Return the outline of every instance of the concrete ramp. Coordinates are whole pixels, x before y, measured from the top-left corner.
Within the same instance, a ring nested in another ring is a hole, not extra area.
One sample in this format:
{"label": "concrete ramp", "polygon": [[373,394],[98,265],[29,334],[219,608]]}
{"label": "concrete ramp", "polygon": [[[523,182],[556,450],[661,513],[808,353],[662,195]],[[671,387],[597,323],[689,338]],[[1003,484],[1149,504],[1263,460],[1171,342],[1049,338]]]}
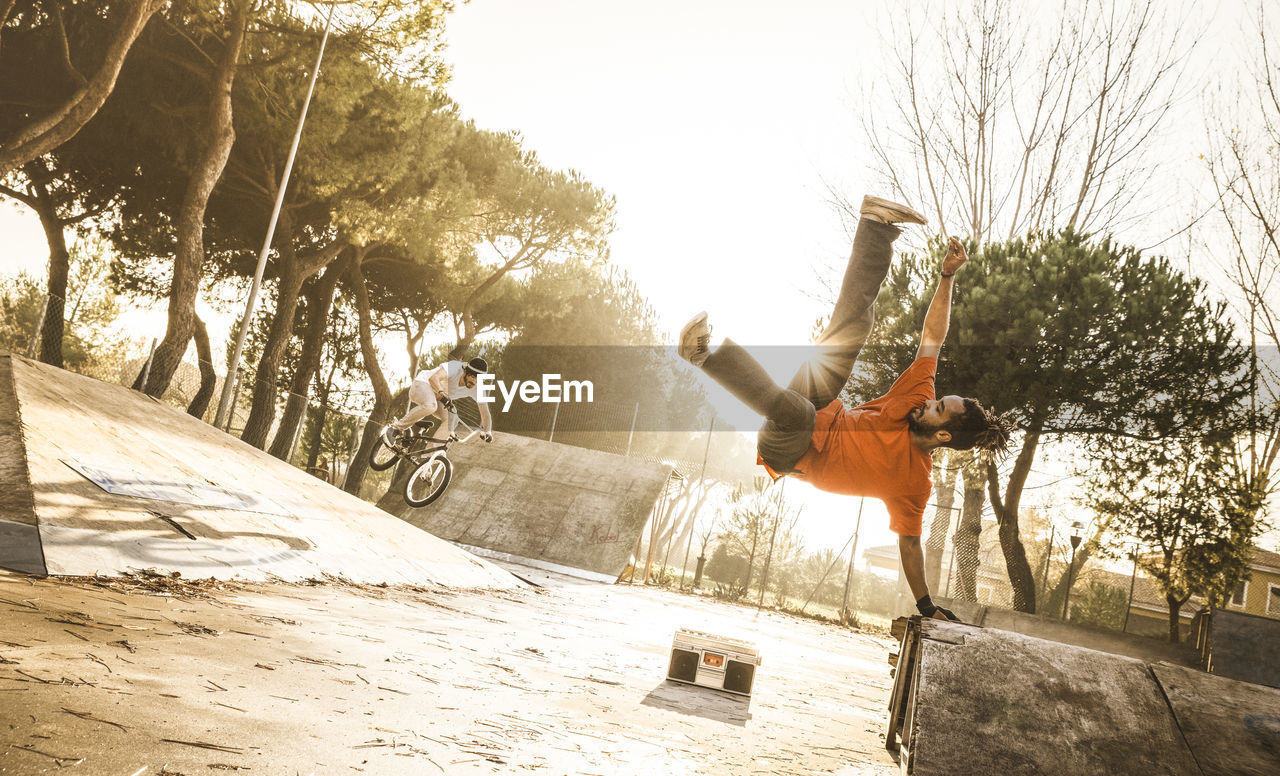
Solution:
{"label": "concrete ramp", "polygon": [[999,607],[990,607],[978,603],[935,596],[934,601],[955,612],[963,623],[984,627],[1135,658],[1148,662],[1168,662],[1191,667],[1199,664],[1195,650],[1187,644],[1174,644],[1167,640],[1119,632],[1109,629],[1078,624],[1039,614],[1028,614]]}
{"label": "concrete ramp", "polygon": [[0,356],[0,566],[51,575],[110,575],[145,568],[181,573],[184,577],[300,580],[333,576],[357,582],[478,587],[511,587],[520,583],[498,567],[410,526],[358,498],[329,485],[182,412],[136,392],[16,356]]}
{"label": "concrete ramp", "polygon": [[1149,664],[1141,660],[997,630],[915,617],[904,623],[891,696],[886,746],[899,754],[902,773],[919,776],[1010,773],[1049,776],[1094,776],[1098,774],[1162,774],[1166,776],[1249,776],[1280,773],[1280,690],[1237,682],[1168,663]]}
{"label": "concrete ramp", "polygon": [[623,571],[671,470],[669,466],[526,437],[498,433],[490,445],[477,440],[450,448],[449,455],[454,465],[453,481],[442,497],[428,507],[408,508],[403,499],[404,474],[396,478],[390,491],[379,502],[380,507],[437,536],[486,553],[542,567],[614,582]]}

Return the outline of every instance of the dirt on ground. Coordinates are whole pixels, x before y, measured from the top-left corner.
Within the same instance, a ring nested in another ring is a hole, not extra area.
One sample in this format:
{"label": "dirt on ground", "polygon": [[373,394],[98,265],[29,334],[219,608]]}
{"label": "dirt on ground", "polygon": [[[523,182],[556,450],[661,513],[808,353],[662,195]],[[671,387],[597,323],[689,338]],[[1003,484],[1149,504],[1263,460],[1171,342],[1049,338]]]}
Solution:
{"label": "dirt on ground", "polygon": [[[348,585],[332,579],[303,584],[204,582],[144,573],[122,578],[39,578],[0,572],[0,774],[75,773],[138,776],[235,772],[277,774],[803,774],[897,774],[883,744],[884,712],[891,683],[886,657],[892,642],[884,636],[641,586],[600,585],[520,569],[537,587],[495,592]],[[762,657],[752,698],[665,681],[673,633],[680,626],[756,642]]]}

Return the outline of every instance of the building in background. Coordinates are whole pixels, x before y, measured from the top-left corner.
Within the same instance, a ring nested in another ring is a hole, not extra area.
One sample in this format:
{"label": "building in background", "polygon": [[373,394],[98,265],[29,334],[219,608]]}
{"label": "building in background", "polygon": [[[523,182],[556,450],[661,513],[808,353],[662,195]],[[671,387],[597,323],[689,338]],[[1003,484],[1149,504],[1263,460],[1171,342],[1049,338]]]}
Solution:
{"label": "building in background", "polygon": [[[1121,615],[1114,618],[1114,628],[1138,635],[1168,638],[1168,605],[1154,580],[1139,571],[1136,577],[1090,563],[1078,572],[1072,586],[1072,613],[1090,585],[1107,587],[1129,607],[1127,621]],[[1280,553],[1254,548],[1251,559],[1249,579],[1239,585],[1227,605],[1228,610],[1280,620]],[[1011,608],[1012,594],[994,521],[984,525],[979,544],[979,563],[975,576],[977,603],[992,607]],[[897,545],[869,547],[863,555],[864,570],[898,579],[898,616],[915,614],[914,603],[901,571]],[[1029,547],[1039,598],[1044,601],[1046,588],[1051,587],[1065,569],[1066,558],[1053,557],[1046,581],[1042,549],[1037,563],[1036,552]],[[955,562],[951,549],[954,543],[948,542],[942,560],[943,580],[933,595],[949,599],[954,591]],[[1189,634],[1193,616],[1204,606],[1204,600],[1194,595],[1180,610],[1180,621],[1184,638]],[[1050,612],[1049,616],[1057,617],[1061,612]]]}

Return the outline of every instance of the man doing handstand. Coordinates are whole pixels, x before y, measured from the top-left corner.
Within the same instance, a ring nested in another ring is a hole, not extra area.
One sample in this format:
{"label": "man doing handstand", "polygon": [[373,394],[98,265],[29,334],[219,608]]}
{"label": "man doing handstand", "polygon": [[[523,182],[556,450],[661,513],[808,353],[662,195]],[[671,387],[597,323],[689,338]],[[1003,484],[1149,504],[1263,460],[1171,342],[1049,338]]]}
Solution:
{"label": "man doing handstand", "polygon": [[984,409],[976,400],[952,395],[936,399],[934,385],[939,353],[948,330],[954,275],[968,259],[961,243],[951,237],[938,285],[926,316],[916,359],[884,396],[850,409],[837,399],[874,324],[874,301],[891,265],[893,240],[902,232],[897,223],[926,224],[924,217],[906,206],[870,196],[864,198],[852,251],[832,317],[817,344],[817,356],[802,366],[786,389],[780,388],[747,350],[728,339],[712,351],[706,312],[694,317],[681,331],[678,353],[767,420],[758,435],[758,459],[774,477],[792,475],[832,493],[880,498],[890,514],[890,529],[897,534],[902,568],[922,615],[955,621],[955,614],[932,603],[925,577],[921,541],[923,515],[932,490],[932,451],[939,447],[1004,452],[1010,435],[1007,422]]}

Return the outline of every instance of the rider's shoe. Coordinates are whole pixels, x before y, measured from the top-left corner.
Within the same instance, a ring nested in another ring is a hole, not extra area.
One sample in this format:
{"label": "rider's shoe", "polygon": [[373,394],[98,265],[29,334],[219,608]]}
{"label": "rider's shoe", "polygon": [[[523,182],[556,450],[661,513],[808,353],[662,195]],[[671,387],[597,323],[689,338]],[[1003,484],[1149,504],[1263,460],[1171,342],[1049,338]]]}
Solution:
{"label": "rider's shoe", "polygon": [[382,440],[385,446],[389,448],[393,448],[397,447],[398,442],[400,435],[400,430],[392,426],[386,426],[382,434]]}
{"label": "rider's shoe", "polygon": [[865,218],[889,224],[896,223],[911,223],[924,225],[928,222],[922,214],[905,205],[869,195],[864,197],[860,210],[860,215]]}
{"label": "rider's shoe", "polygon": [[710,354],[710,343],[711,329],[707,320],[707,313],[704,311],[694,316],[681,330],[677,348],[679,356],[700,368]]}

